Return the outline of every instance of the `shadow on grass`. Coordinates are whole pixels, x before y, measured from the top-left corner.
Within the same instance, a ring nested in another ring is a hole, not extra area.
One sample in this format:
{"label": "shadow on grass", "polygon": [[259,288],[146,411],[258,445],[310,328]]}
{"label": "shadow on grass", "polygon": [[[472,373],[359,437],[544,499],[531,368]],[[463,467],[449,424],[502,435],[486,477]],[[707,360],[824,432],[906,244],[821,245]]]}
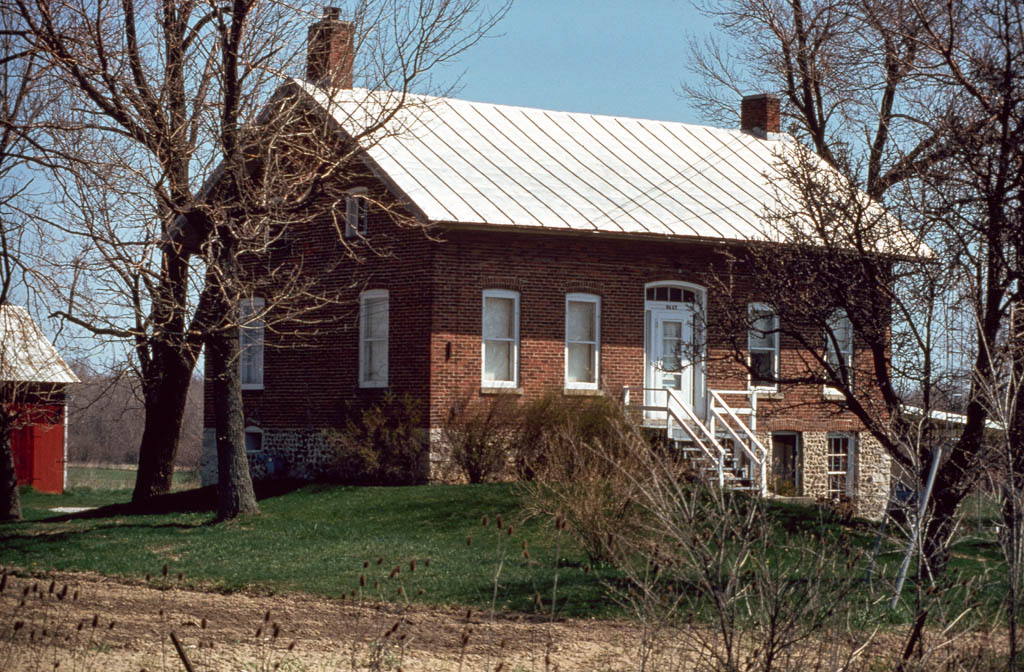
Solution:
{"label": "shadow on grass", "polygon": [[[112,504],[75,513],[61,514],[33,521],[39,523],[51,523],[106,518],[118,516],[157,515],[215,512],[217,504],[217,489],[215,484],[203,487],[180,491],[158,496],[145,504],[122,503]],[[310,484],[308,482],[292,479],[276,479],[272,480],[257,481],[254,486],[257,499],[262,500],[284,495]]]}

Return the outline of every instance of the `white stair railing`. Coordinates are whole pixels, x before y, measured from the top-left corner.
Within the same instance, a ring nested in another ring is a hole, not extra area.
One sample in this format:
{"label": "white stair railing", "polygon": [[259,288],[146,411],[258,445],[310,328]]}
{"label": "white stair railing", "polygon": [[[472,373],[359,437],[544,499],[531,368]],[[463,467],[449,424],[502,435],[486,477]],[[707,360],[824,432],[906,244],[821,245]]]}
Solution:
{"label": "white stair railing", "polygon": [[[758,487],[763,497],[768,494],[767,467],[768,455],[767,450],[756,436],[756,427],[757,401],[756,392],[751,390],[734,391],[730,390],[709,390],[709,413],[713,424],[716,419],[740,447],[757,473]],[[748,399],[748,408],[734,409],[726,403],[723,397],[727,395],[743,396]],[[739,415],[748,415],[749,422],[743,422]]]}
{"label": "white stair railing", "polygon": [[[705,453],[715,466],[720,486],[725,486],[725,464],[729,458],[729,453],[719,440],[720,434],[730,438],[740,449],[752,468],[751,479],[762,496],[767,495],[767,451],[756,435],[756,393],[752,391],[709,390],[708,417],[705,423],[678,395],[676,391],[664,388],[639,388],[645,399],[641,410],[665,413],[666,425],[666,434],[669,440],[676,438],[672,433],[675,424]],[[748,408],[734,408],[725,402],[724,396],[742,396],[748,399]],[[631,388],[626,385],[623,389],[623,404],[630,406]],[[748,421],[744,422],[740,416],[748,416]],[[657,403],[664,397],[664,405]],[[648,395],[652,403],[647,403]]]}

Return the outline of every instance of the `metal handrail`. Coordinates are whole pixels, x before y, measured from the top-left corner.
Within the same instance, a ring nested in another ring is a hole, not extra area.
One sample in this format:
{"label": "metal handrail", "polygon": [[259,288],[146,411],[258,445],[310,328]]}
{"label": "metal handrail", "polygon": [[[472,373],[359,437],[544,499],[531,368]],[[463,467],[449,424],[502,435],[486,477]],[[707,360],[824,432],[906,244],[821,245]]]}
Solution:
{"label": "metal handrail", "polygon": [[[722,419],[722,423],[733,436],[750,459],[756,463],[759,468],[759,473],[760,488],[763,495],[767,495],[767,469],[766,465],[768,456],[767,450],[754,434],[756,418],[756,393],[752,391],[728,391],[708,390],[713,401],[717,403],[740,428],[747,437],[749,444],[757,448],[761,456],[755,456],[746,443],[736,435],[731,425],[722,418],[718,408],[713,403],[711,409],[712,415]],[[737,414],[722,398],[722,394],[742,394],[748,396],[750,403],[751,426],[749,427],[741,421]]]}

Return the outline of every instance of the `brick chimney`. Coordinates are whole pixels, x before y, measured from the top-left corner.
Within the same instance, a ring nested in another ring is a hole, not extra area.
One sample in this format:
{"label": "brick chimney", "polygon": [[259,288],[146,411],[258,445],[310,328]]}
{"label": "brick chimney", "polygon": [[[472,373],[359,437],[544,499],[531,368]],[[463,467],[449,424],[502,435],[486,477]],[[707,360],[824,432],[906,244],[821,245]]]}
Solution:
{"label": "brick chimney", "polygon": [[743,97],[741,104],[741,130],[748,132],[764,139],[769,134],[776,134],[780,132],[780,102],[777,96],[770,94],[757,94]]}
{"label": "brick chimney", "polygon": [[354,28],[353,23],[339,20],[340,8],[325,6],[322,19],[310,26],[308,33],[308,47],[306,73],[306,79],[326,88],[353,88],[354,38]]}

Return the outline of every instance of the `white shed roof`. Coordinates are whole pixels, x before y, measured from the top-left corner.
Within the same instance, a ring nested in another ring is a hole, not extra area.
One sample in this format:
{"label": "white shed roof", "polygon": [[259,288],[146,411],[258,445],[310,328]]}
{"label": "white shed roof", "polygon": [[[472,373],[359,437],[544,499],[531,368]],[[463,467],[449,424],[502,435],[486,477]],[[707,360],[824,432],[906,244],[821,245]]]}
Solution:
{"label": "white shed roof", "polygon": [[[749,240],[779,240],[780,234],[770,232],[763,217],[769,209],[794,196],[780,172],[780,157],[794,141],[786,135],[763,139],[741,131],[690,124],[564,112],[410,95],[383,131],[363,141],[368,156],[414,204],[432,222],[537,227],[551,229],[652,234],[704,239]],[[396,108],[397,94],[354,89],[337,91],[333,99],[315,85],[297,83],[353,135],[385,112]]]}
{"label": "white shed roof", "polygon": [[0,305],[0,381],[51,383],[74,383],[80,381],[63,360],[24,308],[8,304]]}

